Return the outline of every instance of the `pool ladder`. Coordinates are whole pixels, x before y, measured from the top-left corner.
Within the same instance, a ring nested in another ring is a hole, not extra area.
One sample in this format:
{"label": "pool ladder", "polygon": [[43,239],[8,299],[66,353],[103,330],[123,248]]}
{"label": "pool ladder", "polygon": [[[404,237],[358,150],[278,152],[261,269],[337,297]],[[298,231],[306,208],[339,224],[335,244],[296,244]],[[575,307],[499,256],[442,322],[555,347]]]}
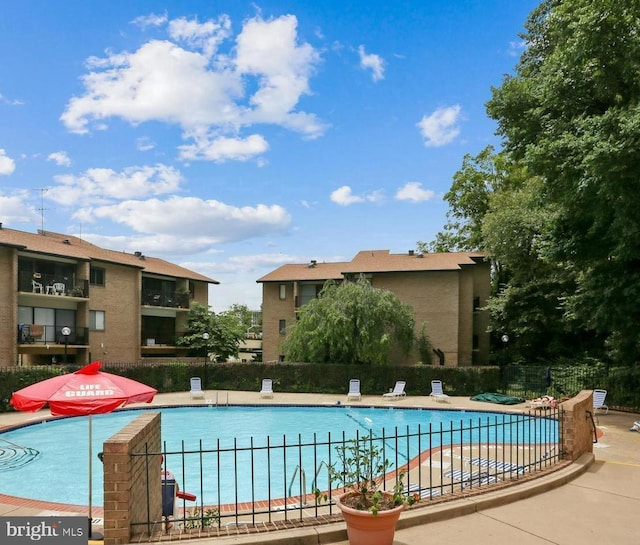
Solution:
{"label": "pool ladder", "polygon": [[[216,391],[215,400],[215,404],[214,404],[213,399],[206,399],[205,401],[208,406],[212,406],[215,405],[217,407],[219,404],[219,393],[220,392]],[[226,400],[225,405],[228,406],[229,404],[229,393],[227,390],[226,395]]]}
{"label": "pool ladder", "polygon": [[[299,494],[302,499],[301,507],[305,507],[309,504],[306,501],[307,494],[306,477],[306,472],[299,464],[295,469],[290,481],[287,494],[287,497],[292,497],[292,489],[298,475],[299,473],[302,482],[301,493]],[[329,469],[328,464],[324,461],[321,462],[316,469],[311,488],[311,492],[315,491],[318,476],[323,466]]]}

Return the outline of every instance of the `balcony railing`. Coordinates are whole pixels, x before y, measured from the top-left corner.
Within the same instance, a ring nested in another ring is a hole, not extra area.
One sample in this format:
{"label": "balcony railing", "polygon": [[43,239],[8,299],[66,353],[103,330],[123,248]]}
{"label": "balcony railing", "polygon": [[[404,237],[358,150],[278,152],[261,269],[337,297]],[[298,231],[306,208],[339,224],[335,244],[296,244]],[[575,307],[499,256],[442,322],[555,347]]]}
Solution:
{"label": "balcony railing", "polygon": [[49,344],[88,345],[88,339],[89,329],[85,327],[69,327],[71,333],[65,337],[62,333],[62,329],[67,326],[55,326],[35,324],[19,324],[17,335],[17,342],[21,344]]}
{"label": "balcony railing", "polygon": [[20,272],[18,278],[18,291],[23,292],[28,292],[45,295],[54,295],[80,297],[87,298],[89,292],[87,280],[77,280],[74,274],[69,273],[62,278],[52,275],[27,272]]}
{"label": "balcony railing", "polygon": [[141,298],[141,304],[147,306],[153,306],[179,308],[189,308],[190,294],[183,292],[164,292],[157,290],[149,290],[147,289],[142,291]]}

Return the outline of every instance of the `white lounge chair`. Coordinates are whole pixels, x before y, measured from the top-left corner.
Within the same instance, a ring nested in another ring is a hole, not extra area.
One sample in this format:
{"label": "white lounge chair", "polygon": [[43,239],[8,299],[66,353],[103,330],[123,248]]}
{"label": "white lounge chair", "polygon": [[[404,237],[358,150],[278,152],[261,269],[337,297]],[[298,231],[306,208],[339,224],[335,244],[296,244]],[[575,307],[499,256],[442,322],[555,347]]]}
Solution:
{"label": "white lounge chair", "polygon": [[608,414],[609,407],[605,404],[605,400],[607,395],[607,390],[599,389],[594,389],[593,394],[593,405],[594,413],[600,410],[605,410],[605,414]]}
{"label": "white lounge chair", "polygon": [[396,398],[405,397],[406,395],[405,391],[404,391],[406,383],[405,381],[397,381],[392,391],[383,394],[383,397],[392,398]]}
{"label": "white lounge chair", "polygon": [[431,383],[431,390],[430,396],[434,398],[438,402],[449,402],[449,396],[443,392],[443,388],[442,381],[438,380],[432,380]]}
{"label": "white lounge chair", "polygon": [[347,396],[347,400],[361,400],[360,385],[360,379],[351,379],[349,383],[349,390]]}
{"label": "white lounge chair", "polygon": [[200,377],[192,377],[190,380],[190,399],[199,398],[203,398],[204,400],[205,394],[203,390],[202,391],[201,381]]}
{"label": "white lounge chair", "polygon": [[274,392],[273,394],[272,379],[266,378],[262,380],[262,385],[260,393],[261,397],[265,398],[266,397],[273,398]]}

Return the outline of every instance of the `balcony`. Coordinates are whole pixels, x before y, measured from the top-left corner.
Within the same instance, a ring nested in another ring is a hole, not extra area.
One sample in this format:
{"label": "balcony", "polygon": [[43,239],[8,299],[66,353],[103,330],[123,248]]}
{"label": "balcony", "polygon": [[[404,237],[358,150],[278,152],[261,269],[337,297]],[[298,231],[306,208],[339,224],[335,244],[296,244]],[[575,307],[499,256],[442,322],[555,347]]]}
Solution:
{"label": "balcony", "polygon": [[19,324],[17,334],[17,342],[20,344],[44,344],[48,345],[52,344],[76,346],[81,346],[88,345],[88,340],[89,330],[85,327],[69,327],[70,333],[66,338],[62,333],[62,329],[66,326],[54,326],[34,324]]}
{"label": "balcony", "polygon": [[76,280],[75,274],[69,273],[62,278],[52,275],[20,271],[18,278],[18,291],[22,292],[42,295],[65,296],[87,298],[89,291],[88,280]]}
{"label": "balcony", "polygon": [[178,291],[172,292],[168,292],[146,289],[142,291],[141,298],[141,304],[145,306],[150,306],[188,309],[189,307],[190,294],[187,292]]}

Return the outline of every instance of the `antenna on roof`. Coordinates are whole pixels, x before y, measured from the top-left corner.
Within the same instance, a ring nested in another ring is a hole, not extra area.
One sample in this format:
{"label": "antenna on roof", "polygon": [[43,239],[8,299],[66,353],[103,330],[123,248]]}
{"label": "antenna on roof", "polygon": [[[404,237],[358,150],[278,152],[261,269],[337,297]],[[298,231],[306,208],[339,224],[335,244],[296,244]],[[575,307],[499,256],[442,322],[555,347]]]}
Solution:
{"label": "antenna on roof", "polygon": [[41,229],[43,235],[44,233],[44,211],[46,210],[44,207],[44,195],[48,190],[49,189],[45,187],[43,188],[39,188],[40,194],[41,205],[39,209],[38,210],[40,211],[41,215]]}

